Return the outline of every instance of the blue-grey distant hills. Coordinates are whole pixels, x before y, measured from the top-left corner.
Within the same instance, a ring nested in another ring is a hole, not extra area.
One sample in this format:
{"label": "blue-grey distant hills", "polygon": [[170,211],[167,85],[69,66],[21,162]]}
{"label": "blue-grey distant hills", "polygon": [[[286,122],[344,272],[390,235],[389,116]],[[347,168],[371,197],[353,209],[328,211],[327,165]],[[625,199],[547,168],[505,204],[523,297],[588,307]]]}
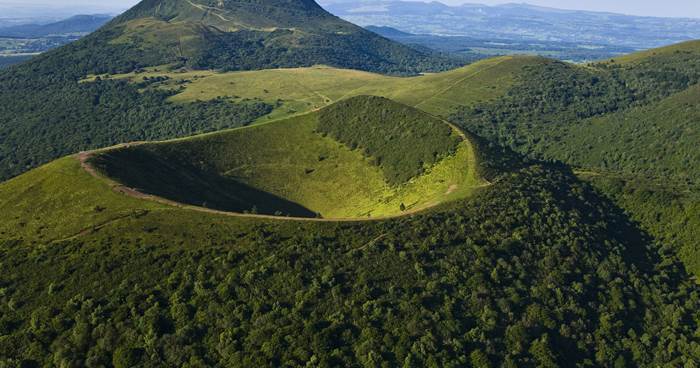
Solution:
{"label": "blue-grey distant hills", "polygon": [[525,4],[511,4],[492,6],[473,4],[450,6],[438,2],[345,0],[327,0],[323,5],[332,13],[361,26],[389,26],[409,33],[448,36],[463,36],[481,39],[533,40],[555,42],[611,45],[641,49],[651,48],[693,39],[700,39],[700,19],[689,19],[646,17],[597,12],[564,10],[533,6]]}
{"label": "blue-grey distant hills", "polygon": [[532,39],[512,39],[478,38],[466,36],[445,36],[429,34],[414,34],[402,31],[392,27],[384,26],[367,26],[366,29],[393,40],[418,48],[433,50],[456,57],[468,62],[494,56],[511,55],[537,55],[571,62],[582,63],[613,58],[618,56],[636,51],[638,48],[613,45],[556,41],[544,41]]}
{"label": "blue-grey distant hills", "polygon": [[112,15],[77,15],[57,22],[46,24],[28,24],[18,25],[10,27],[0,28],[0,37],[27,38],[33,38],[57,36],[80,35],[84,35],[94,31],[112,19]]}
{"label": "blue-grey distant hills", "polygon": [[28,60],[34,56],[77,40],[95,31],[112,19],[111,15],[96,14],[98,15],[77,15],[58,21],[49,21],[45,18],[40,17],[21,19],[0,19],[0,69]]}

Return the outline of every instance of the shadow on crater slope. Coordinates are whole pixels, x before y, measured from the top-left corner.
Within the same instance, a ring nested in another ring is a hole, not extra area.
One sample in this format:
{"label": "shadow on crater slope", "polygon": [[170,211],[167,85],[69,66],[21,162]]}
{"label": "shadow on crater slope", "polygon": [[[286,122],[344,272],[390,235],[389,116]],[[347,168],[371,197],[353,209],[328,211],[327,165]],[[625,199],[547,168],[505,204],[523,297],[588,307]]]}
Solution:
{"label": "shadow on crater slope", "polygon": [[474,149],[470,141],[452,126],[437,118],[384,98],[360,96],[334,104],[325,109],[282,121],[166,142],[135,144],[96,152],[89,162],[103,174],[127,187],[142,193],[189,205],[230,212],[299,217],[321,217],[330,219],[373,218],[394,216],[417,211],[451,200],[465,197],[486,182],[479,178]]}

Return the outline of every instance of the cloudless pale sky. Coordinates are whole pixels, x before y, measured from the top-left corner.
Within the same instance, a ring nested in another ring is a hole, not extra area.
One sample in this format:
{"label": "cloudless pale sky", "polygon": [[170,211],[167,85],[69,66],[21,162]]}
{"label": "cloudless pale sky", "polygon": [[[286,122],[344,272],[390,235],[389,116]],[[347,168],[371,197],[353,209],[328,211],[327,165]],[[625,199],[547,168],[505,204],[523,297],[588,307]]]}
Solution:
{"label": "cloudless pale sky", "polygon": [[[563,9],[575,9],[601,11],[607,11],[628,14],[652,16],[691,17],[700,18],[700,0],[526,0],[525,2],[535,5],[545,6]],[[89,9],[110,9],[115,12],[125,9],[137,3],[139,0],[0,0],[0,6],[14,4],[23,6],[44,5],[53,8],[60,6],[74,7],[79,6]],[[445,4],[456,5],[463,3],[479,3],[491,5],[514,2],[522,2],[522,0],[472,0],[442,0]],[[323,0],[318,1],[323,4]]]}

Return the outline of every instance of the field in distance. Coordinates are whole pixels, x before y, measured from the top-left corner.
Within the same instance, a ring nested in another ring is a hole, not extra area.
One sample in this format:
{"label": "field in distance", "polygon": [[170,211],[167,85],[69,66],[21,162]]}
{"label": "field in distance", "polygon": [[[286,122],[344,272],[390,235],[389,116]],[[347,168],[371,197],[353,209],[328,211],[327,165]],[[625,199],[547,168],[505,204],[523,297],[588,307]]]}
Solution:
{"label": "field in distance", "polygon": [[[258,99],[275,105],[276,109],[270,114],[259,119],[256,123],[270,121],[314,110],[348,97],[363,95],[382,96],[439,116],[446,116],[458,107],[471,105],[496,98],[505,93],[514,82],[516,75],[524,66],[540,64],[544,58],[507,56],[485,60],[457,69],[441,73],[429,74],[413,77],[395,77],[360,71],[319,66],[305,68],[271,69],[256,71],[232,72],[170,70],[168,66],[148,68],[136,73],[108,76],[101,74],[100,78],[127,79],[135,83],[157,79],[162,81],[149,84],[150,88],[156,88],[177,91],[170,101],[181,103],[225,98],[234,101],[245,99]],[[84,81],[95,80],[94,75]]]}

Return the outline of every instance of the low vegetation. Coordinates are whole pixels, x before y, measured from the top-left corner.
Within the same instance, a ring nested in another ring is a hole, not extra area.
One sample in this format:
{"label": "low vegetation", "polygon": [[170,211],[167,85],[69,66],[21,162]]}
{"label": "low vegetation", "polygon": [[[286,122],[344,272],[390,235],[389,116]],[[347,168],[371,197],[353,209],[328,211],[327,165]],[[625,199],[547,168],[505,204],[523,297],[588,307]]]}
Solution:
{"label": "low vegetation", "polygon": [[[363,95],[382,96],[445,118],[458,107],[469,106],[495,99],[506,93],[524,66],[542,64],[546,59],[530,57],[501,57],[482,61],[460,68],[440,73],[409,77],[395,77],[360,71],[321,66],[235,72],[190,71],[173,69],[168,65],[148,68],[133,73],[99,76],[104,79],[126,79],[137,85],[150,80],[154,88],[175,92],[170,101],[183,103],[220,98],[235,100],[244,99],[258,99],[277,107],[273,113],[259,120],[263,122],[316,109],[348,97]],[[95,75],[85,81],[95,80]]]}

